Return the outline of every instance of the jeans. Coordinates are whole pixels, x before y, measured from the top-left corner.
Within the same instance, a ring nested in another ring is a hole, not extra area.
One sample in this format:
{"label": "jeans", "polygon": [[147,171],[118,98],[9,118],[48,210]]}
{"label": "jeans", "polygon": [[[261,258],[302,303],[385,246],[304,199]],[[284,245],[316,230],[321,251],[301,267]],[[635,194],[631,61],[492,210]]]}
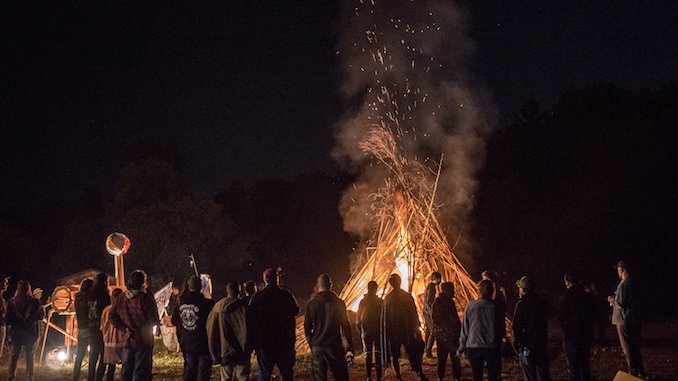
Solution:
{"label": "jeans", "polygon": [[487,368],[488,381],[499,381],[501,372],[501,354],[499,348],[466,348],[466,350],[472,370],[473,376],[473,381],[482,381],[483,376],[484,364],[486,364]]}
{"label": "jeans", "polygon": [[444,379],[445,371],[448,355],[451,360],[452,373],[454,380],[459,380],[461,377],[461,366],[459,357],[456,356],[457,345],[458,341],[445,341],[438,339],[437,360],[437,370],[439,379]]}
{"label": "jeans", "polygon": [[[74,364],[72,381],[79,381],[80,377],[82,362],[87,351],[88,346],[90,346],[90,340],[91,338],[88,333],[87,335],[79,334],[78,336],[78,340],[76,356]],[[81,333],[85,333],[85,330],[82,330]]]}
{"label": "jeans", "polygon": [[183,353],[184,361],[184,381],[209,381],[211,376],[212,360],[210,354],[201,354]]}
{"label": "jeans", "polygon": [[122,362],[121,381],[150,381],[152,377],[152,349],[144,350],[137,350],[125,348],[122,353]]}
{"label": "jeans", "polygon": [[220,365],[220,371],[221,381],[246,381],[249,379],[250,369],[250,359],[242,362],[234,362]]}
{"label": "jeans", "polygon": [[590,365],[590,343],[583,343],[571,341],[564,341],[563,346],[567,361],[568,366],[570,373],[570,381],[590,381],[591,376]]}
{"label": "jeans", "polygon": [[550,381],[550,374],[548,357],[544,350],[542,351],[536,351],[532,349],[522,349],[519,353],[519,360],[521,371],[523,381]]}
{"label": "jeans", "polygon": [[335,381],[347,381],[349,380],[346,360],[344,356],[345,353],[342,348],[322,348],[314,347],[311,349],[312,355],[312,365],[313,379],[316,381],[327,381],[327,374],[328,368],[332,373]]}
{"label": "jeans", "polygon": [[27,380],[32,381],[34,376],[34,356],[36,345],[35,343],[29,344],[16,344],[16,343],[11,346],[11,354],[10,363],[8,371],[8,380],[11,381],[15,380],[16,376],[17,365],[20,354],[23,348],[26,363],[26,368]]}
{"label": "jeans", "polygon": [[259,372],[258,381],[270,381],[274,366],[277,365],[280,372],[281,381],[293,381],[293,369],[296,358],[296,354],[294,348],[289,348],[283,349],[279,348],[263,349],[257,349],[257,361],[259,368]]}
{"label": "jeans", "polygon": [[373,355],[374,354],[375,361],[376,379],[381,381],[382,377],[381,343],[379,333],[369,333],[363,332],[362,334],[363,350],[365,354],[365,364],[367,379],[371,380],[371,374]]}
{"label": "jeans", "polygon": [[104,346],[103,337],[101,332],[95,332],[90,338],[90,347],[88,371],[88,381],[101,381],[103,378],[105,370],[105,365],[103,362]]}
{"label": "jeans", "polygon": [[616,327],[622,349],[626,358],[628,369],[630,374],[635,376],[644,374],[644,370],[641,352],[640,353],[641,330],[641,324],[618,324]]}

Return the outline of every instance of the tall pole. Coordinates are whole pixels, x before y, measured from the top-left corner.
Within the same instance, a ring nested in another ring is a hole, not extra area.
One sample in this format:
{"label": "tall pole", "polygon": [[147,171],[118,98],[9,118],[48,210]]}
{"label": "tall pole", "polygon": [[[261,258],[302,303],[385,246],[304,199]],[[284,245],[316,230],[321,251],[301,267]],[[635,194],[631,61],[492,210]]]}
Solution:
{"label": "tall pole", "polygon": [[124,254],[122,253],[114,256],[115,271],[116,285],[118,287],[125,287],[124,260]]}

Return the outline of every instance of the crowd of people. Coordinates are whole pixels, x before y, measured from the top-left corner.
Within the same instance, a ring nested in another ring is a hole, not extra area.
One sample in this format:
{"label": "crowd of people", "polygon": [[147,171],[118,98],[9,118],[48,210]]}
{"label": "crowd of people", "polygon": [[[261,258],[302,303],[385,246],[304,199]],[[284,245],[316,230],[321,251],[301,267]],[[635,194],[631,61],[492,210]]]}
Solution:
{"label": "crowd of people", "polygon": [[[461,357],[468,357],[474,381],[481,381],[486,370],[488,381],[500,380],[502,368],[502,349],[507,341],[507,321],[512,322],[508,337],[518,357],[523,380],[550,380],[547,327],[549,312],[548,302],[538,294],[533,280],[525,275],[516,282],[519,298],[512,315],[507,314],[506,291],[498,285],[496,272],[484,271],[478,286],[479,298],[468,303],[461,315],[455,300],[455,286],[436,272],[431,274],[423,299],[424,334],[413,296],[401,288],[402,279],[397,273],[389,276],[390,291],[381,299],[376,282],[370,280],[353,322],[343,301],[334,293],[331,276],[321,273],[304,314],[304,333],[311,353],[313,378],[317,381],[327,380],[329,370],[336,381],[349,381],[348,365],[354,360],[353,329],[357,329],[362,340],[367,380],[381,381],[385,367],[391,366],[398,380],[402,380],[399,360],[404,347],[412,371],[423,381],[428,381],[422,367],[423,356],[432,357],[435,344],[438,381],[444,380],[449,359],[453,381],[461,378]],[[255,281],[227,283],[225,297],[216,303],[203,295],[201,278],[191,276],[171,309],[169,323],[175,327],[184,362],[184,380],[209,380],[216,364],[222,381],[247,381],[250,375],[251,357],[255,354],[259,370],[258,381],[269,381],[276,365],[282,381],[292,381],[294,377],[296,330],[299,306],[294,296],[279,285],[279,271],[268,269],[263,272],[264,288],[257,290]],[[154,339],[153,327],[161,323],[156,304],[148,291],[147,276],[142,270],[132,272],[126,291],[116,287],[109,293],[107,274],[100,273],[93,279],[84,279],[75,298],[75,310],[78,327],[78,343],[72,380],[79,380],[84,357],[89,347],[88,380],[114,380],[116,364],[123,363],[120,374],[122,381],[151,380]],[[572,380],[591,380],[590,353],[597,317],[594,297],[577,276],[571,273],[564,276],[565,292],[557,304],[557,319],[562,329],[564,351]],[[28,380],[33,380],[33,358],[44,312],[28,281],[19,280],[14,297],[7,302],[0,297],[0,358],[7,335],[11,344],[8,380],[15,380],[18,358],[24,352]],[[620,281],[615,294],[609,296],[608,301],[613,310],[612,317],[631,374],[645,377],[640,349],[641,318],[639,294],[626,263],[621,261],[616,265]],[[7,290],[10,277],[2,275],[0,279],[0,296]]]}

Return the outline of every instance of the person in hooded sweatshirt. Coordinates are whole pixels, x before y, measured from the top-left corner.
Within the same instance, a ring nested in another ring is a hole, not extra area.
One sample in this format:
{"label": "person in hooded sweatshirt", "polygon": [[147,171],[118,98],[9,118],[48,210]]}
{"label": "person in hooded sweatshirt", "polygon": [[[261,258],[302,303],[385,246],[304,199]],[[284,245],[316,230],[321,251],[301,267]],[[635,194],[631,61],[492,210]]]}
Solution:
{"label": "person in hooded sweatshirt", "polygon": [[382,377],[381,330],[381,317],[383,306],[383,301],[380,297],[376,295],[378,287],[377,281],[370,281],[368,284],[368,291],[360,302],[357,314],[357,324],[361,335],[365,357],[365,366],[368,381],[371,381],[371,372],[373,357],[373,353],[375,360],[376,380],[381,381]]}
{"label": "person in hooded sweatshirt", "polygon": [[159,318],[156,304],[152,296],[146,293],[147,285],[147,277],[145,272],[141,270],[136,270],[131,275],[127,290],[120,296],[117,303],[113,306],[109,315],[110,321],[116,329],[123,331],[125,339],[123,344],[121,381],[147,381],[152,379],[152,354],[154,342],[153,331],[153,326],[159,324]]}
{"label": "person in hooded sweatshirt", "polygon": [[74,364],[73,377],[72,376],[73,381],[78,381],[80,377],[82,362],[89,346],[91,337],[89,313],[89,297],[94,284],[94,280],[90,278],[82,280],[78,291],[75,295],[74,301],[75,307],[76,319],[78,326],[78,342],[76,356]]}
{"label": "person in hooded sweatshirt", "polygon": [[207,324],[207,331],[210,354],[214,363],[220,365],[220,375],[222,381],[247,381],[249,377],[251,349],[249,344],[246,319],[249,297],[239,299],[240,289],[240,284],[236,282],[227,283],[227,296],[216,303],[208,317]]}
{"label": "person in hooded sweatshirt", "polygon": [[[321,274],[317,279],[316,287],[317,292],[307,305],[304,321],[305,334],[312,354],[312,361],[313,377],[315,381],[327,381],[327,369],[331,371],[336,381],[348,381],[348,372],[346,358],[353,355],[351,328],[345,304],[332,290],[332,283],[329,274]],[[348,347],[344,349],[342,341],[342,331]]]}
{"label": "person in hooded sweatshirt", "polygon": [[184,359],[184,381],[208,381],[211,376],[212,359],[209,352],[207,331],[206,326],[208,317],[214,306],[214,302],[210,299],[205,298],[201,291],[202,286],[200,278],[193,276],[187,280],[187,288],[182,294],[172,314],[172,323],[177,329],[177,336]]}

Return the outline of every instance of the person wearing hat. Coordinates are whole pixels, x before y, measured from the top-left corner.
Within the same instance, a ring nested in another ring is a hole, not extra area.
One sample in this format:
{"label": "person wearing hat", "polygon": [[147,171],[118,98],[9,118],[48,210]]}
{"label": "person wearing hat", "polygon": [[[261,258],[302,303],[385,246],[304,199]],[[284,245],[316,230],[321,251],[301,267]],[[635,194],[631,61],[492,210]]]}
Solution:
{"label": "person wearing hat", "polygon": [[0,360],[3,354],[4,348],[4,344],[6,339],[7,327],[7,303],[4,298],[4,293],[8,288],[10,276],[2,274],[0,276]]}
{"label": "person wearing hat", "polygon": [[516,305],[513,319],[514,347],[518,354],[523,381],[550,381],[550,375],[547,348],[547,331],[548,303],[534,292],[534,285],[530,277],[524,276],[516,282],[519,292],[520,299]]}
{"label": "person wearing hat", "polygon": [[265,285],[264,289],[254,294],[250,302],[250,307],[247,312],[248,331],[252,333],[252,340],[253,348],[256,352],[259,369],[258,381],[270,381],[274,366],[277,365],[280,372],[281,381],[292,381],[294,364],[296,360],[295,356],[296,326],[295,318],[299,313],[299,307],[295,298],[289,291],[279,287],[279,271],[269,268],[263,272],[263,278]]}
{"label": "person wearing hat", "polygon": [[640,296],[635,283],[630,275],[630,270],[628,264],[624,261],[619,261],[616,266],[617,271],[620,281],[614,296],[609,296],[608,301],[613,308],[612,323],[616,326],[620,344],[626,358],[628,369],[630,374],[635,376],[644,377],[644,370],[641,352],[640,351],[641,329],[641,322],[639,296]]}

